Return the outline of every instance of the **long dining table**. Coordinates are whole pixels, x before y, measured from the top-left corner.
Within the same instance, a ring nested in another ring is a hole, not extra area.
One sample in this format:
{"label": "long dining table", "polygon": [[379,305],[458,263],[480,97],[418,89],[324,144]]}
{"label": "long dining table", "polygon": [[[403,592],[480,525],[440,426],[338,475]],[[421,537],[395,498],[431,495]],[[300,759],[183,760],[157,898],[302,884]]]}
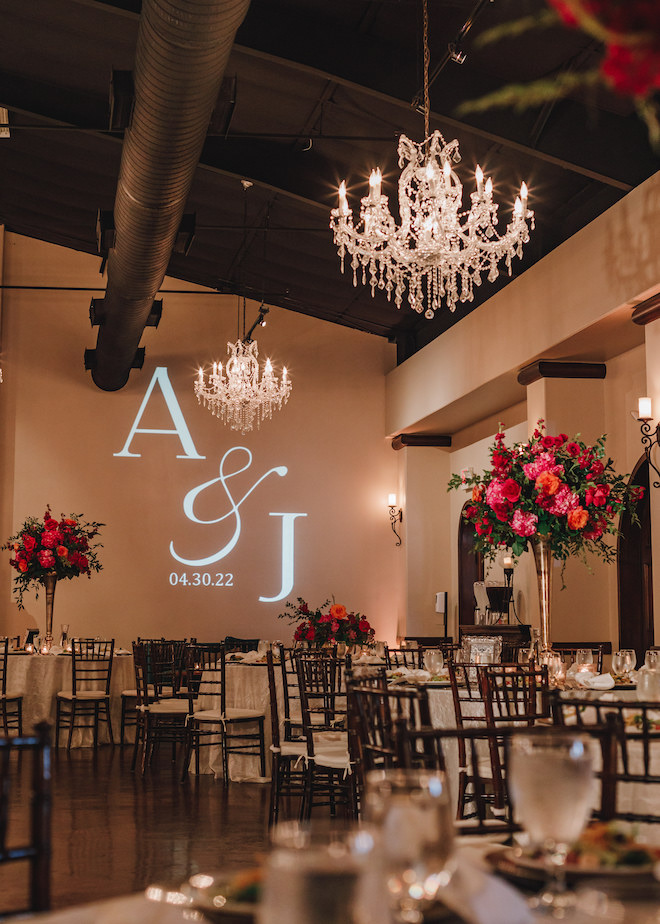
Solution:
{"label": "long dining table", "polygon": [[[30,732],[35,724],[46,720],[55,727],[57,694],[60,690],[71,689],[71,653],[45,654],[10,652],[8,657],[7,680],[7,692],[23,694],[23,732]],[[113,658],[110,693],[111,720],[115,739],[118,742],[121,716],[121,690],[135,688],[133,658],[131,654],[115,653]],[[92,728],[75,728],[71,747],[91,747],[93,743]],[[109,742],[109,738],[105,725],[100,726],[99,743]]]}

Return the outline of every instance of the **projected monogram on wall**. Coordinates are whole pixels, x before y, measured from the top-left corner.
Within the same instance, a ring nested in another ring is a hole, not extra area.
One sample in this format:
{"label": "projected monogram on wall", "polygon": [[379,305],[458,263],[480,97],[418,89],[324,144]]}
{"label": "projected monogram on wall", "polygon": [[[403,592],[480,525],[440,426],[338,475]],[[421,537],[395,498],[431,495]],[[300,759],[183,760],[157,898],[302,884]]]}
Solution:
{"label": "projected monogram on wall", "polygon": [[[227,450],[219,461],[219,475],[189,490],[183,500],[183,512],[192,523],[207,525],[233,521],[233,532],[229,541],[219,549],[202,558],[189,558],[176,549],[174,539],[169,542],[169,553],[174,560],[188,567],[203,568],[216,564],[226,558],[237,545],[241,537],[242,523],[240,508],[250,495],[264,482],[272,476],[286,477],[288,470],[286,466],[276,466],[261,474],[241,497],[235,497],[229,482],[252,467],[253,459],[251,451],[247,447],[236,446]],[[183,452],[175,457],[179,459],[206,460],[206,456],[198,453],[168,375],[167,367],[156,367],[122,450],[112,456],[123,458],[140,458],[143,454],[131,451],[131,445],[137,434],[162,435],[177,435]],[[281,518],[282,553],[281,560],[281,588],[275,596],[259,596],[259,602],[275,602],[289,596],[294,584],[295,522],[297,518],[306,517],[307,513],[270,511],[268,516]],[[202,519],[195,512],[196,502],[205,491],[216,485],[221,485],[228,503],[227,511],[214,518]],[[154,429],[139,426],[156,387],[164,400],[173,424],[172,429]],[[233,586],[233,575],[228,572],[195,572],[190,576],[173,572],[169,582],[197,586]]]}

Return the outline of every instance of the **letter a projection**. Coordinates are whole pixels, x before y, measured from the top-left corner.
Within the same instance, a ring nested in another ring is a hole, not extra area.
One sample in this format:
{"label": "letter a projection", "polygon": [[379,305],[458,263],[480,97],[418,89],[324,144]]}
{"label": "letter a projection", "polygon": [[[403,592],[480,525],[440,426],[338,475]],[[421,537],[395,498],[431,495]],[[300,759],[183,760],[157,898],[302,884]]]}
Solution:
{"label": "letter a projection", "polygon": [[[156,367],[123,449],[119,452],[112,454],[116,457],[139,458],[142,454],[130,452],[130,445],[136,434],[169,435],[177,435],[184,451],[184,455],[176,455],[178,459],[188,458],[202,461],[206,457],[198,453],[186,424],[184,417],[168,376],[167,367]],[[156,384],[158,384],[174,425],[174,429],[158,429],[140,428],[139,424],[145,411]]]}

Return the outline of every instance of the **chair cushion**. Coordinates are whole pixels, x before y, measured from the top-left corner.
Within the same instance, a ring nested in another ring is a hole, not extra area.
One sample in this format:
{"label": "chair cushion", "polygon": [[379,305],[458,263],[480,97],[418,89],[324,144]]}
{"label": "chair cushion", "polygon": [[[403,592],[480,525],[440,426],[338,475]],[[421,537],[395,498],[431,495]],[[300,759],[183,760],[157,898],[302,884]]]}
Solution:
{"label": "chair cushion", "polygon": [[266,714],[262,711],[257,709],[253,710],[249,709],[237,708],[232,707],[225,710],[225,719],[229,721],[238,720],[244,720],[264,718]]}
{"label": "chair cushion", "polygon": [[331,769],[344,770],[351,773],[351,766],[349,754],[347,750],[335,750],[331,749],[327,750],[322,749],[315,750],[314,761],[315,765]]}
{"label": "chair cushion", "polygon": [[188,702],[184,700],[174,700],[168,700],[160,701],[150,704],[147,708],[150,714],[171,715],[187,715],[189,712]]}
{"label": "chair cushion", "polygon": [[283,757],[299,757],[307,754],[307,746],[305,742],[299,741],[298,742],[292,741],[282,741],[280,745],[279,752]]}
{"label": "chair cushion", "polygon": [[93,691],[95,690],[82,691],[76,692],[75,697],[71,689],[57,692],[57,699],[74,700],[74,699],[81,700],[91,701],[109,699],[109,695],[102,691]]}
{"label": "chair cushion", "polygon": [[[138,693],[137,689],[127,689],[121,691],[121,697],[130,698],[137,698]],[[149,695],[154,695],[154,689],[152,685],[149,685],[148,691]]]}
{"label": "chair cushion", "polygon": [[23,698],[24,693],[16,691],[11,691],[4,694],[0,694],[0,699],[8,701],[12,700],[16,701],[24,699]]}
{"label": "chair cushion", "polygon": [[202,710],[193,712],[193,718],[199,721],[214,722],[219,723],[223,721],[223,716],[220,710]]}

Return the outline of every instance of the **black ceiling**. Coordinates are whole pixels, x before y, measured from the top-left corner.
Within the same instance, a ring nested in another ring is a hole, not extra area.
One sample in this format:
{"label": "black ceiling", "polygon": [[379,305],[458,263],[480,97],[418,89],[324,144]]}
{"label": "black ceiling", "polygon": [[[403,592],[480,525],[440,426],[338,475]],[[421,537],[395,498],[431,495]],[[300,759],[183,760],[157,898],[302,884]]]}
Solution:
{"label": "black ceiling", "polygon": [[[396,310],[379,291],[372,300],[368,287],[353,287],[350,271],[342,277],[328,224],[340,180],[345,177],[354,209],[366,191],[370,168],[382,165],[385,191],[395,201],[397,138],[402,131],[417,141],[423,139],[423,118],[412,103],[421,89],[421,0],[254,0],[236,38],[221,94],[185,212],[195,213],[195,235],[188,253],[171,256],[170,275],[227,292],[241,292],[273,304],[397,340],[400,360],[424,345],[507,282],[507,276],[478,290],[474,302],[426,321],[406,307]],[[447,139],[458,138],[463,158],[459,172],[469,192],[476,163],[492,176],[501,211],[507,213],[522,179],[527,180],[537,225],[522,261],[513,267],[518,274],[608,208],[660,167],[629,101],[599,91],[518,114],[502,109],[459,121],[456,106],[510,82],[523,82],[595,63],[600,49],[582,33],[560,27],[478,48],[473,42],[485,28],[546,7],[543,0],[429,0],[431,72],[439,70],[431,85],[431,129],[439,128]],[[112,210],[121,153],[122,131],[109,131],[109,97],[112,72],[132,70],[140,7],[138,0],[39,0],[39,4],[0,0],[2,51],[0,58],[0,105],[9,109],[10,138],[0,140],[0,219],[10,230],[89,253],[97,253],[97,211]],[[447,49],[476,9],[477,17],[461,44],[465,64],[447,60]],[[245,192],[241,179],[254,182]]]}

